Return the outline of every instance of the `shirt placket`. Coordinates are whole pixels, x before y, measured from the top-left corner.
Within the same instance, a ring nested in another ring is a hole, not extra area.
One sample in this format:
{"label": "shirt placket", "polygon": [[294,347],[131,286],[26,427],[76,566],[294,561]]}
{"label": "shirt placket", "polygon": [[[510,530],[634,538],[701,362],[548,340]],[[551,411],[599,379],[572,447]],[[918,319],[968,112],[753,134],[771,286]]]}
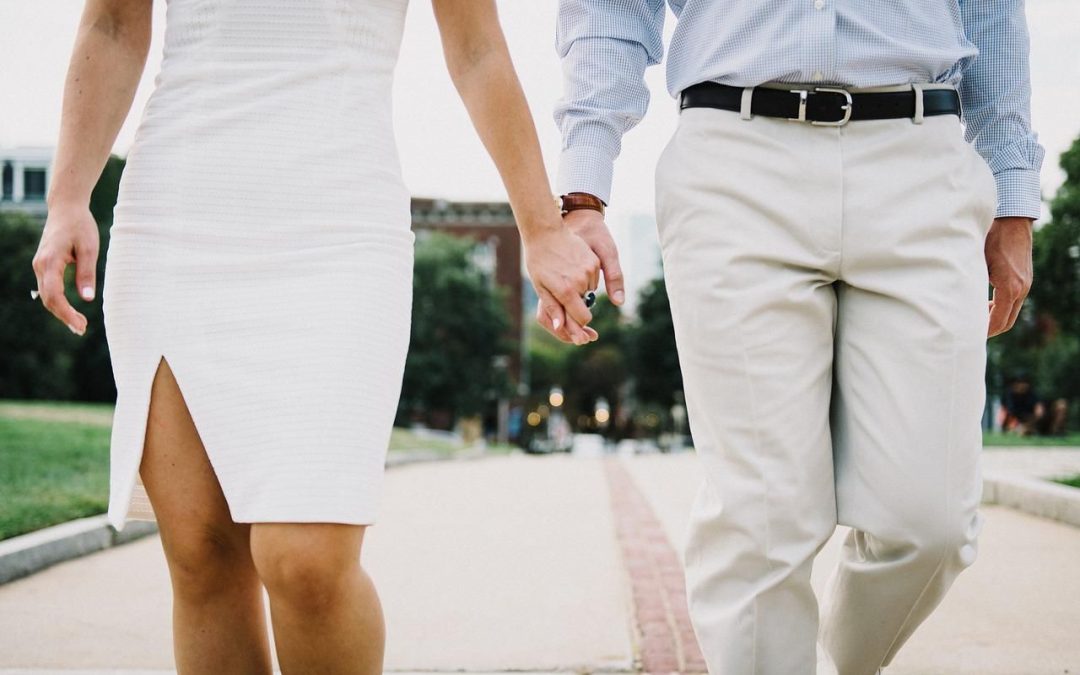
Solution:
{"label": "shirt placket", "polygon": [[809,14],[809,34],[806,43],[807,48],[805,74],[810,82],[836,81],[835,65],[836,41],[836,3],[840,0],[798,0],[806,4]]}

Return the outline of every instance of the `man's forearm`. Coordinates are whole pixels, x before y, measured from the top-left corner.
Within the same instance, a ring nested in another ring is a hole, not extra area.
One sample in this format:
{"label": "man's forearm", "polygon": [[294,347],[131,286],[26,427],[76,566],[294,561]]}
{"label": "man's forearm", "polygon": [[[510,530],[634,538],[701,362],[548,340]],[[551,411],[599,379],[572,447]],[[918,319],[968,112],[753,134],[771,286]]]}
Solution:
{"label": "man's forearm", "polygon": [[1044,151],[1030,125],[1030,94],[1029,39],[1023,0],[1007,0],[1000,2],[968,0],[961,5],[966,35],[979,48],[979,55],[964,74],[960,84],[967,138],[987,161],[995,176],[998,193],[997,217],[1013,216],[1038,218],[1042,209],[1039,177]]}
{"label": "man's forearm", "polygon": [[620,153],[622,135],[639,122],[647,110],[650,95],[644,81],[645,68],[660,61],[663,52],[662,29],[665,8],[662,0],[634,0],[630,2],[612,3],[608,0],[561,0],[559,10],[556,45],[563,64],[565,91],[555,110],[555,118],[563,137],[556,188],[559,193],[586,192],[609,203],[614,161]]}

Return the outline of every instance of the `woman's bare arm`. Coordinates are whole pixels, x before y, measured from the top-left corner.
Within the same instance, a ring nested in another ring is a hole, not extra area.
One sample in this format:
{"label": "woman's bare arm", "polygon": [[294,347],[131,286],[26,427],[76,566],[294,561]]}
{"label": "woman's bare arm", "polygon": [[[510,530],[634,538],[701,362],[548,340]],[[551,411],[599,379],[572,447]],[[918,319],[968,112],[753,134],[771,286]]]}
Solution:
{"label": "woman's bare arm", "polygon": [[88,0],[85,4],[65,82],[60,131],[48,196],[48,218],[33,264],[43,304],[75,333],[84,334],[87,319],[69,304],[64,294],[64,271],[71,262],[76,264],[76,284],[84,300],[92,300],[96,286],[95,273],[99,245],[97,228],[89,211],[89,198],[132,103],[145,64],[151,37],[152,0]]}
{"label": "woman's bare arm", "polygon": [[527,269],[541,302],[539,320],[544,327],[563,340],[580,344],[596,339],[596,331],[585,326],[593,318],[580,296],[582,291],[596,288],[599,278],[599,260],[588,245],[565,226],[552,195],[532,117],[512,63],[498,19],[494,0],[432,0],[440,31],[448,70],[483,144],[494,161],[506,188],[525,245]]}

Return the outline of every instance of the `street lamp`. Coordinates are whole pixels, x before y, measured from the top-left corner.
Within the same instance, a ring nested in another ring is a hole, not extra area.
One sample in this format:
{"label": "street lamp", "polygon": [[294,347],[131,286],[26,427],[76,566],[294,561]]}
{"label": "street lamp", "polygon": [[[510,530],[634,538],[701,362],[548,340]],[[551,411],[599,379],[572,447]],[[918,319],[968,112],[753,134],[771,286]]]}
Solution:
{"label": "street lamp", "polygon": [[562,389],[559,387],[555,386],[551,388],[549,395],[549,402],[551,406],[557,408],[561,407],[564,401],[564,395]]}
{"label": "street lamp", "polygon": [[595,403],[594,417],[598,425],[602,428],[606,426],[610,418],[610,408],[608,402],[604,397],[599,397]]}

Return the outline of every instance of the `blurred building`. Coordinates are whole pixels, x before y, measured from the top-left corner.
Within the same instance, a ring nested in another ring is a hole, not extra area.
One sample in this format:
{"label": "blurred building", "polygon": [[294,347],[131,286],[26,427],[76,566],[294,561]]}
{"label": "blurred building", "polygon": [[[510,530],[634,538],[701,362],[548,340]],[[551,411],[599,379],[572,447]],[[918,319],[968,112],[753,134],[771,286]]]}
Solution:
{"label": "blurred building", "polygon": [[438,231],[475,240],[474,261],[493,283],[506,289],[505,302],[509,321],[508,338],[519,348],[508,357],[507,368],[511,381],[516,388],[522,383],[522,366],[524,345],[523,324],[524,293],[527,286],[531,289],[522,272],[522,242],[510,205],[505,202],[456,202],[444,200],[413,198],[412,203],[412,224],[419,240],[428,231]]}
{"label": "blurred building", "polygon": [[53,148],[45,147],[17,147],[13,148],[0,148],[0,211],[18,211],[43,219],[46,214],[46,197],[51,177]]}

